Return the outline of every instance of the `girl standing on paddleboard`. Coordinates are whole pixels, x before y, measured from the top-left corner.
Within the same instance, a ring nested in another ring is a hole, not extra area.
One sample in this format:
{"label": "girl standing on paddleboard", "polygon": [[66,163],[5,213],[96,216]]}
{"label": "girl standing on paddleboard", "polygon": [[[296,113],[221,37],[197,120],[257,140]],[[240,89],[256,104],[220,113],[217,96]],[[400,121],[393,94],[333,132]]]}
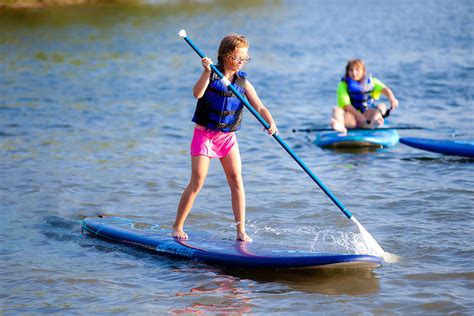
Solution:
{"label": "girl standing on paddleboard", "polygon": [[[190,149],[192,170],[189,183],[182,194],[178,207],[176,218],[174,223],[172,237],[180,239],[189,239],[184,230],[184,223],[192,207],[196,197],[202,188],[208,172],[211,158],[219,158],[223,167],[231,192],[232,205],[237,233],[237,240],[248,242],[253,241],[247,234],[245,228],[245,194],[241,169],[241,158],[235,132],[240,129],[244,105],[211,68],[212,60],[205,56],[201,61],[204,69],[193,89],[193,94],[198,100],[192,121],[196,123]],[[272,135],[278,130],[271,114],[259,98],[253,86],[246,78],[246,73],[240,70],[250,59],[248,55],[249,43],[243,35],[231,34],[222,39],[218,52],[218,68],[229,82],[242,94],[269,125],[268,134]]]}
{"label": "girl standing on paddleboard", "polygon": [[[367,74],[365,65],[361,59],[355,59],[348,62],[345,75],[339,83],[337,90],[337,97],[338,105],[333,109],[331,123],[331,127],[338,132],[345,132],[349,129],[358,127],[363,128],[374,128],[378,126],[383,125],[385,117],[398,106],[398,101],[395,97],[391,89],[385,85],[378,79]],[[383,103],[375,104],[375,100],[380,98],[380,94],[386,95],[392,105],[390,109]]]}

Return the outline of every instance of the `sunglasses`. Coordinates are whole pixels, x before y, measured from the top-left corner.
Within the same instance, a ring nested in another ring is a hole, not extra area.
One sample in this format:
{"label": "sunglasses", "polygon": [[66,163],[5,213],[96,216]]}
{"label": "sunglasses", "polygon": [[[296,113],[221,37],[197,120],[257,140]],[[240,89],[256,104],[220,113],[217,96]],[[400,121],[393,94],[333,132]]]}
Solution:
{"label": "sunglasses", "polygon": [[229,56],[230,59],[237,63],[247,63],[252,59],[249,57],[239,57]]}

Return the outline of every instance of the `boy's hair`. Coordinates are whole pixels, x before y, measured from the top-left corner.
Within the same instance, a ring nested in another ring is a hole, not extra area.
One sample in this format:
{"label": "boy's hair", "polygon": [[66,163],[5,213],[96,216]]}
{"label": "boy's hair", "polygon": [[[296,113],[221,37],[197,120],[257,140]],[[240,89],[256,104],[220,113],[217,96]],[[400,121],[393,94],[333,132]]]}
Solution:
{"label": "boy's hair", "polygon": [[236,34],[229,34],[223,38],[220,44],[218,51],[218,64],[223,66],[224,62],[224,58],[232,54],[235,49],[237,48],[244,47],[249,48],[249,43],[247,39],[242,35]]}
{"label": "boy's hair", "polygon": [[346,70],[345,75],[346,77],[350,76],[348,74],[350,68],[357,67],[358,67],[362,68],[363,72],[363,76],[361,77],[365,78],[366,74],[366,68],[364,62],[360,59],[352,59],[354,60],[349,60],[346,66]]}

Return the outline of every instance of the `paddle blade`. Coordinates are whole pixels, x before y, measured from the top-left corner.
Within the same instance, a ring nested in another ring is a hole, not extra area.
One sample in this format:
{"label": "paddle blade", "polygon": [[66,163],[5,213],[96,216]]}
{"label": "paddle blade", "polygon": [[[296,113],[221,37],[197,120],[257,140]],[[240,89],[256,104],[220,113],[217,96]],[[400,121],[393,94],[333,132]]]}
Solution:
{"label": "paddle blade", "polygon": [[400,257],[394,254],[384,251],[374,238],[368,232],[358,221],[353,215],[351,219],[357,226],[367,247],[369,254],[372,254],[382,258],[385,262],[390,263],[396,263],[400,261]]}
{"label": "paddle blade", "polygon": [[369,251],[369,254],[371,254],[384,258],[385,252],[373,237],[368,232],[358,221],[353,215],[351,219],[357,226],[367,247]]}

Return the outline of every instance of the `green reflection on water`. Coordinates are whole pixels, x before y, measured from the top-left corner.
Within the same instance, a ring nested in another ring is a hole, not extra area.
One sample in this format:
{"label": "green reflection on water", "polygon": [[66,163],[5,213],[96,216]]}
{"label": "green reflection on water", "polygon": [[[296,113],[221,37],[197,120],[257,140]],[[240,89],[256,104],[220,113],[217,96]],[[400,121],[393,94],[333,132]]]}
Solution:
{"label": "green reflection on water", "polygon": [[[46,25],[58,27],[78,23],[85,23],[99,27],[112,26],[115,22],[119,22],[123,19],[132,16],[157,19],[162,17],[166,18],[175,15],[184,14],[193,16],[205,12],[221,13],[218,15],[230,14],[234,11],[241,9],[247,9],[252,8],[257,9],[262,6],[280,4],[279,0],[268,1],[260,0],[245,0],[235,1],[231,0],[199,1],[172,1],[156,3],[152,1],[139,1],[129,0],[127,1],[99,1],[95,4],[87,4],[72,6],[50,6],[39,9],[37,8],[6,8],[1,6],[12,1],[0,1],[0,26],[3,28],[8,26],[15,27],[32,27]],[[135,19],[134,24],[138,26],[145,21]]]}

